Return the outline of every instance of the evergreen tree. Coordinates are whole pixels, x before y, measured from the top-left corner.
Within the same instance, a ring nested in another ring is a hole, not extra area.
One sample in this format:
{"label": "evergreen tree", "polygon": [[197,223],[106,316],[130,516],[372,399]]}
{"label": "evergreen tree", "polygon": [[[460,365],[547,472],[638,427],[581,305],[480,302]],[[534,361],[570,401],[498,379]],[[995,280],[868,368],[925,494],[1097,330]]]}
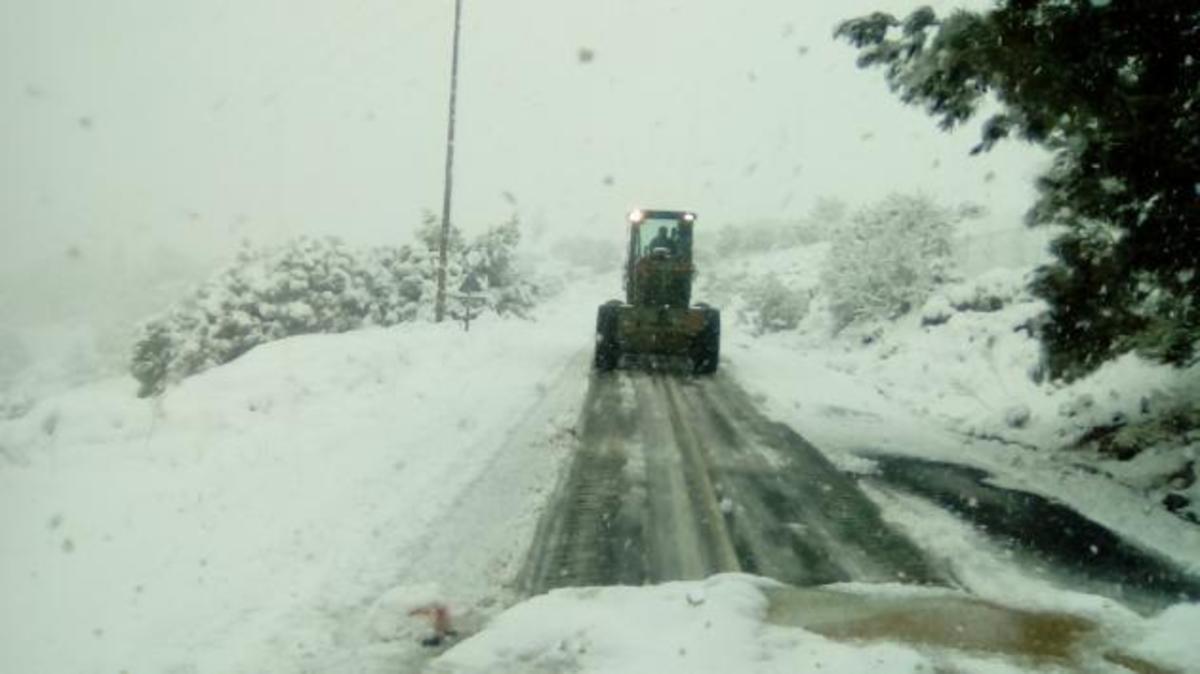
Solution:
{"label": "evergreen tree", "polygon": [[1064,228],[1051,247],[1057,261],[1038,270],[1032,290],[1049,303],[1050,311],[1041,333],[1051,373],[1068,378],[1084,374],[1119,354],[1133,350],[1176,366],[1194,362],[1200,326],[1200,89],[1200,0],[1004,0],[987,12],[958,11],[943,19],[925,6],[901,20],[882,12],[844,22],[835,33],[860,48],[859,65],[883,67],[890,86],[906,103],[923,106],[947,130],[972,118],[990,94],[1003,108],[984,122],[976,154],[1013,135],[1052,151],[1053,167],[1038,180],[1039,197],[1028,216],[1029,224]]}

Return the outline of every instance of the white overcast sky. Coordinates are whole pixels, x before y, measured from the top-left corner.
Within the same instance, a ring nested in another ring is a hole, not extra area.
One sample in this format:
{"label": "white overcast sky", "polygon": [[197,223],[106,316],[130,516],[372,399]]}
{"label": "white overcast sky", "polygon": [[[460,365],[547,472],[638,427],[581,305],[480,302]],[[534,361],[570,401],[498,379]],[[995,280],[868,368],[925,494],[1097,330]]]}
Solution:
{"label": "white overcast sky", "polygon": [[[440,210],[453,0],[0,0],[0,262],[7,294],[37,286],[37,278],[65,264],[90,265],[88,274],[119,273],[129,282],[170,254],[210,261],[224,257],[239,240],[270,241],[301,233],[340,235],[351,241],[404,242],[423,210]],[[830,38],[837,20],[876,9],[906,12],[919,3],[900,0],[704,0],[465,0],[454,221],[470,232],[516,212],[553,234],[621,237],[624,212],[637,205],[695,209],[707,225],[801,215],[823,194],[860,204],[891,191],[920,189],[948,201],[975,200],[990,208],[992,224],[1016,221],[1029,204],[1037,154],[1012,145],[981,158],[966,157],[976,132],[941,133],[922,111],[904,107],[888,92],[880,72],[855,69],[853,48]],[[581,47],[595,52],[589,64],[577,58]],[[961,3],[931,2],[940,12]]]}

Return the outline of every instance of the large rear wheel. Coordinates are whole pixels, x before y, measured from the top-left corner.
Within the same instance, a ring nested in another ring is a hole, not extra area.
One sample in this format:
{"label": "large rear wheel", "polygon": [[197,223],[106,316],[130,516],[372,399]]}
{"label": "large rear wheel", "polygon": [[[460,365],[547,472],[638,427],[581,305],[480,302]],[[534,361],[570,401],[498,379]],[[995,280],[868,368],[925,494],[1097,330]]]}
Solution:
{"label": "large rear wheel", "polygon": [[701,331],[696,337],[693,345],[692,354],[693,370],[696,375],[711,375],[717,370],[719,361],[720,343],[720,311],[701,304],[705,318],[704,325]]}
{"label": "large rear wheel", "polygon": [[617,341],[617,320],[618,304],[609,303],[599,307],[597,317],[594,359],[594,369],[598,371],[611,371],[617,367],[621,355],[619,345]]}

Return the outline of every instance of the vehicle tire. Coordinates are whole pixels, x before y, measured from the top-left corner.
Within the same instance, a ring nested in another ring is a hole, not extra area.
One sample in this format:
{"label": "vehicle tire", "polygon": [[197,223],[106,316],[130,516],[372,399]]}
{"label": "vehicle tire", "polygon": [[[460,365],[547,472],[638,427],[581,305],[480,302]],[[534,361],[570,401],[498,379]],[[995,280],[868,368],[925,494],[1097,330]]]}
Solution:
{"label": "vehicle tire", "polygon": [[617,367],[621,355],[619,345],[617,341],[617,318],[619,305],[609,303],[599,307],[597,317],[596,333],[595,338],[594,369],[598,371],[611,371]]}
{"label": "vehicle tire", "polygon": [[700,375],[711,375],[717,370],[719,362],[720,340],[720,312],[704,305],[705,318],[704,325],[700,333],[695,340],[692,357],[694,373]]}

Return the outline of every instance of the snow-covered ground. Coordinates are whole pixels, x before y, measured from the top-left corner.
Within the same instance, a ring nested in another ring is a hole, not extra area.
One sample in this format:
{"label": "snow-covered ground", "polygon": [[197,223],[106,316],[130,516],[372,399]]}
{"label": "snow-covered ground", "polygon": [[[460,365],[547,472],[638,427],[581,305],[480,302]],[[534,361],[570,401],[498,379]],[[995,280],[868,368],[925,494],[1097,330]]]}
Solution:
{"label": "snow-covered ground", "polygon": [[[431,664],[430,671],[439,674],[549,673],[554,672],[646,674],[753,672],[877,672],[881,674],[939,671],[1002,674],[1021,672],[1129,672],[1115,662],[1151,664],[1160,668],[1139,671],[1195,671],[1194,634],[1200,627],[1200,607],[1178,606],[1151,620],[1141,620],[1114,605],[1090,597],[1075,601],[1069,613],[1014,609],[995,603],[981,603],[955,592],[895,585],[840,584],[815,591],[793,591],[761,578],[734,574],[713,576],[703,581],[667,583],[653,587],[569,588],[538,596],[497,617],[487,630],[459,645]],[[1037,643],[1040,637],[1065,641],[1032,646],[1045,650],[1035,656],[1013,656],[1013,652]],[[942,647],[941,640],[976,646],[967,650]],[[1029,633],[1030,626],[1046,633]]]}
{"label": "snow-covered ground", "polygon": [[[996,475],[1001,483],[1062,501],[1100,523],[1200,573],[1200,528],[1164,510],[1154,497],[1158,489],[1137,489],[1096,470],[1091,464],[1071,454],[1021,447],[962,434],[902,402],[871,370],[873,355],[810,350],[776,339],[738,341],[730,339],[728,365],[747,389],[758,397],[767,414],[796,428],[841,466],[853,471],[870,472],[873,466],[864,456],[879,452],[915,456],[981,467]],[[930,374],[927,380],[919,377],[906,386],[931,386],[937,375]],[[940,392],[927,390],[925,403],[933,403]],[[1137,476],[1146,480],[1163,473],[1149,470]]]}
{"label": "snow-covered ground", "polygon": [[416,645],[389,631],[388,603],[373,605],[399,585],[438,582],[457,606],[504,604],[504,583],[523,554],[541,503],[567,453],[585,382],[596,291],[589,285],[561,298],[535,322],[482,320],[467,334],[458,325],[409,324],[393,329],[293,338],[260,347],[234,362],[186,380],[157,402],[135,398],[132,378],[107,380],[43,400],[24,417],[0,423],[0,596],[0,672],[236,672],[345,671],[339,663],[376,663],[382,672]]}
{"label": "snow-covered ground", "polygon": [[[1190,498],[1194,515],[1200,515],[1200,480],[1187,485],[1172,479],[1200,454],[1200,436],[1139,430],[1163,411],[1200,399],[1200,367],[1181,370],[1149,363],[1130,354],[1071,384],[1045,381],[1039,374],[1039,345],[1027,326],[1044,308],[1024,290],[1030,268],[994,268],[939,289],[921,309],[894,320],[852,327],[834,335],[819,289],[819,273],[828,245],[817,244],[724,261],[711,272],[708,291],[734,310],[725,327],[723,354],[743,385],[760,396],[772,416],[791,425],[847,467],[870,469],[857,455],[881,451],[978,465],[1003,477],[1009,484],[1064,500],[1106,524],[1191,566],[1200,563],[1200,528],[1179,524],[1178,517],[1163,512],[1162,499],[1171,492]],[[770,275],[808,299],[809,308],[797,329],[758,335],[753,318],[736,318],[748,312],[744,290]],[[1087,449],[1064,451],[1095,426],[1126,423],[1146,449],[1128,462]]]}
{"label": "snow-covered ground", "polygon": [[[1097,655],[1114,651],[1174,671],[1196,671],[1190,638],[1200,629],[1200,610],[1184,604],[1147,618],[1104,599],[1059,590],[1004,563],[966,526],[920,500],[873,492],[889,520],[954,563],[965,588],[955,598],[1076,617],[1098,631],[1078,660],[1036,662],[910,643],[903,634],[830,636],[804,620],[784,619],[781,589],[761,579],[736,575],[643,588],[562,589],[521,603],[508,586],[532,535],[538,516],[575,442],[573,428],[586,387],[594,307],[617,289],[608,275],[601,281],[576,280],[531,321],[484,319],[464,334],[458,326],[420,324],[279,341],[185,381],[157,402],[136,399],[131,378],[103,381],[43,399],[27,415],[0,423],[0,672],[131,672],[212,673],[261,672],[528,672],[1015,671],[1121,671]],[[727,296],[705,298],[728,304],[723,364],[775,419],[786,422],[849,470],[871,471],[862,453],[886,451],[984,466],[1010,484],[1055,497],[1153,550],[1200,571],[1200,531],[1153,504],[1152,495],[1050,450],[1095,415],[1139,411],[1142,398],[1188,383],[1130,359],[1072,388],[1041,385],[1029,378],[1030,340],[1013,329],[1036,308],[1018,296],[997,311],[952,311],[947,321],[921,321],[943,309],[935,300],[924,311],[880,329],[835,337],[822,330],[818,297],[800,329],[762,336],[735,316],[745,304],[737,289],[765,269],[792,287],[813,287],[824,245],[735,260],[713,271]],[[427,626],[409,612],[434,601],[447,603],[465,640],[438,656],[416,644]],[[927,590],[860,586],[838,589],[870,597],[919,596]],[[994,273],[951,290],[970,296],[975,285],[1011,284],[1013,274]]]}

